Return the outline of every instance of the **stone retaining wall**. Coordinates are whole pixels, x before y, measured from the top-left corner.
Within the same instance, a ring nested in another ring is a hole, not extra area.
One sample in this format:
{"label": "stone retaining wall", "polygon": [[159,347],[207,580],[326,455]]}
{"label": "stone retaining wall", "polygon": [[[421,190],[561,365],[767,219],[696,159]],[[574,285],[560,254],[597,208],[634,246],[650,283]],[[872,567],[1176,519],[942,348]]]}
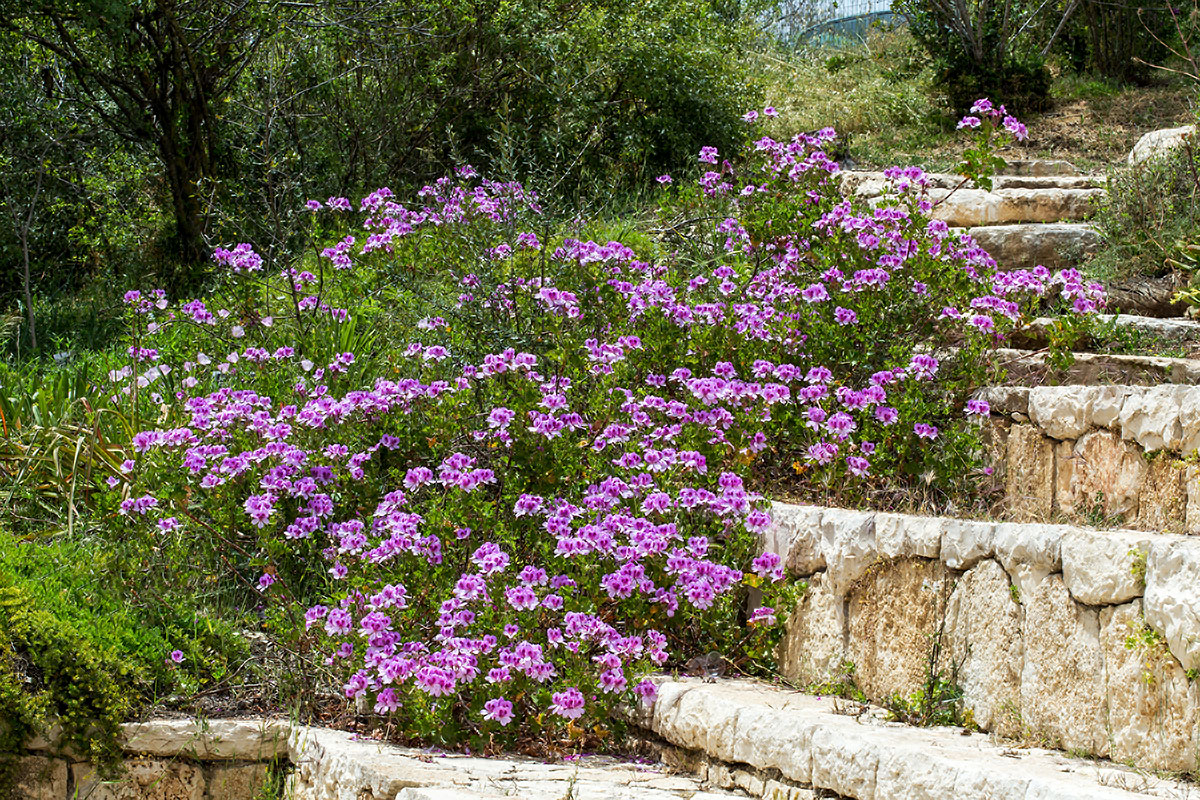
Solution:
{"label": "stone retaining wall", "polygon": [[47,742],[34,742],[21,760],[13,797],[19,800],[257,800],[272,767],[286,772],[282,796],[288,800],[493,800],[501,796],[538,800],[558,800],[568,797],[614,800],[728,800],[732,796],[720,789],[705,790],[714,781],[674,772],[667,766],[591,755],[549,763],[517,756],[482,758],[395,746],[343,731],[298,725],[279,720],[161,720],[124,726],[125,769],[118,780],[100,781],[89,765],[57,753]]}
{"label": "stone retaining wall", "polygon": [[1113,386],[1003,387],[988,390],[985,395],[991,405],[992,417],[988,437],[988,456],[1005,493],[1005,516],[1015,520],[1049,521],[1057,516],[1080,522],[1111,524],[1154,531],[1200,534],[1200,467],[1186,459],[1200,447],[1200,386],[1162,385],[1149,387]]}
{"label": "stone retaining wall", "polygon": [[1200,539],[1131,531],[1098,531],[1062,525],[1002,523],[776,504],[765,547],[781,555],[790,575],[808,579],[809,589],[792,613],[780,654],[783,674],[803,686],[852,679],[873,702],[918,691],[927,677],[934,642],[942,649],[935,668],[961,686],[965,705],[982,730],[1155,769],[1194,771],[1200,764],[1200,681],[1193,680],[1200,667]]}
{"label": "stone retaining wall", "polygon": [[90,764],[63,753],[46,740],[36,740],[27,747],[29,754],[20,759],[13,796],[22,800],[199,800],[253,800],[265,782],[271,763],[287,756],[288,723],[282,721],[257,719],[200,721],[186,718],[123,725],[123,748],[126,754],[125,773],[119,781],[102,781]]}

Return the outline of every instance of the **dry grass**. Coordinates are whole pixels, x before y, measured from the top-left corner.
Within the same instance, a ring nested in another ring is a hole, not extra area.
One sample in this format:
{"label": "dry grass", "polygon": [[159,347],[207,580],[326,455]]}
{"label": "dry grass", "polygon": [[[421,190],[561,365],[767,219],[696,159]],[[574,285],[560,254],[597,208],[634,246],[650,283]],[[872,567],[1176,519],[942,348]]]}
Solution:
{"label": "dry grass", "polygon": [[[956,115],[937,88],[922,52],[904,29],[872,32],[864,43],[838,48],[812,48],[789,55],[759,53],[754,58],[754,71],[766,87],[767,100],[781,111],[768,133],[779,138],[829,125],[837,129],[842,138],[840,157],[865,168],[907,163],[938,171],[953,170],[967,142],[955,129]],[[1004,154],[1010,158],[1052,158],[1069,160],[1088,172],[1100,172],[1123,161],[1138,137],[1147,131],[1192,122],[1197,88],[1179,80],[1142,87],[1120,86],[1092,78],[1064,74],[1052,68],[1056,78],[1052,89],[1053,107],[1045,113],[1025,115],[1018,109],[1012,110],[1028,124],[1030,140]]]}

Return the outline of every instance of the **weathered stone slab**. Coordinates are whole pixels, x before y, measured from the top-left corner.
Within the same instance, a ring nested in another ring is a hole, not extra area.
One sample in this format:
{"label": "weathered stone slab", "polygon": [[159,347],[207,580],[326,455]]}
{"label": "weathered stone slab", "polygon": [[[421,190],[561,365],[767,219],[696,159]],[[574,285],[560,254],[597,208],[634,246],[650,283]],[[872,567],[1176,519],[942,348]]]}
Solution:
{"label": "weathered stone slab", "polygon": [[287,720],[243,719],[216,719],[210,720],[180,719],[176,720],[158,720],[142,723],[130,723],[122,726],[123,746],[126,752],[165,757],[183,756],[200,759],[267,760],[286,753],[289,728]]}
{"label": "weathered stone slab", "polygon": [[1036,737],[1043,737],[1054,746],[1104,755],[1107,751],[1102,705],[1096,701],[1104,691],[1097,612],[1078,605],[1071,597],[1060,577],[1051,574],[1029,591],[1022,591],[1021,600],[1025,611],[1022,628],[1024,655],[1021,683],[1021,709],[1023,724]]}
{"label": "weathered stone slab", "polygon": [[846,603],[844,598],[832,592],[822,573],[809,579],[808,590],[788,617],[785,637],[780,644],[779,661],[780,671],[785,677],[801,685],[822,683],[838,675],[847,656],[846,646],[847,630]]}
{"label": "weathered stone slab", "polygon": [[1165,637],[1171,651],[1185,669],[1200,668],[1200,540],[1172,538],[1155,542],[1150,546],[1146,564],[1144,600],[1144,611],[1147,622]]}
{"label": "weathered stone slab", "polygon": [[1186,528],[1187,493],[1185,483],[1185,466],[1181,461],[1164,456],[1150,460],[1140,496],[1136,527],[1143,530],[1182,533]]}
{"label": "weathered stone slab", "polygon": [[1005,490],[1010,516],[1014,521],[1045,521],[1052,511],[1054,496],[1054,452],[1051,444],[1036,426],[1028,424],[1015,424],[1009,432]]}
{"label": "weathered stone slab", "polygon": [[87,764],[76,764],[71,768],[78,797],[83,800],[205,800],[205,782],[202,768],[196,764],[180,761],[136,758],[126,760],[122,777],[115,781],[105,781],[99,778],[91,766]]}
{"label": "weathered stone slab", "polygon": [[1195,125],[1187,125],[1175,128],[1155,130],[1142,135],[1129,153],[1127,160],[1128,165],[1135,165],[1151,159],[1163,156],[1180,147],[1194,134]]}
{"label": "weathered stone slab", "polygon": [[1087,434],[1072,445],[1064,442],[1056,450],[1055,505],[1065,513],[1080,521],[1092,521],[1098,513],[1105,518],[1117,518],[1131,522],[1136,518],[1140,495],[1147,470],[1146,461],[1133,445],[1108,430],[1098,430]]}
{"label": "weathered stone slab", "polygon": [[1197,767],[1198,736],[1200,731],[1200,688],[1188,680],[1181,666],[1161,644],[1148,643],[1142,634],[1145,624],[1140,600],[1128,604],[1104,609],[1100,613],[1100,638],[1105,666],[1107,721],[1111,743],[1111,757],[1118,761],[1130,761],[1154,770],[1191,771]]}
{"label": "weathered stone slab", "polygon": [[1021,664],[1023,659],[1019,599],[1003,569],[994,561],[985,559],[959,579],[948,604],[944,637],[946,666],[957,665],[956,679],[963,692],[963,701],[981,728],[1007,736],[1019,735],[1021,726],[1020,703]]}
{"label": "weathered stone slab", "polygon": [[943,624],[952,581],[950,573],[939,561],[905,558],[872,567],[858,582],[850,594],[848,606],[848,656],[856,666],[854,677],[856,685],[870,698],[878,702],[897,692],[908,695],[922,688],[927,672],[928,662],[935,638]]}
{"label": "weathered stone slab", "polygon": [[1089,605],[1117,605],[1142,596],[1144,588],[1143,575],[1134,565],[1144,563],[1151,544],[1161,538],[1151,534],[1134,531],[1106,531],[1072,530],[1061,541],[1063,582],[1075,601]]}
{"label": "weathered stone slab", "polygon": [[1079,264],[1087,254],[1097,251],[1101,243],[1101,236],[1092,226],[1085,223],[1034,223],[1026,224],[977,226],[968,230],[972,240],[990,254],[1002,269],[1031,269],[1039,265],[1054,269]]}
{"label": "weathered stone slab", "polygon": [[689,681],[664,681],[656,705],[638,721],[675,746],[702,751],[720,760],[740,762],[761,770],[778,770],[785,779],[857,800],[944,800],[957,797],[984,800],[1131,800],[1145,795],[1112,786],[1123,778],[1132,786],[1144,786],[1147,782],[1131,770],[1116,769],[1100,781],[1094,762],[1071,759],[1042,750],[1006,748],[979,734],[963,735],[954,729],[917,729],[883,723],[881,709],[872,709],[853,717],[835,712],[835,703],[744,681],[724,681],[714,685]]}
{"label": "weathered stone slab", "polygon": [[806,576],[825,568],[826,562],[820,536],[822,514],[825,509],[815,506],[773,503],[771,510],[772,521],[763,544],[765,550],[779,555],[787,573],[798,576]]}
{"label": "weathered stone slab", "polygon": [[13,774],[10,776],[12,796],[24,800],[68,800],[68,772],[66,760],[41,756],[23,756],[18,758]]}

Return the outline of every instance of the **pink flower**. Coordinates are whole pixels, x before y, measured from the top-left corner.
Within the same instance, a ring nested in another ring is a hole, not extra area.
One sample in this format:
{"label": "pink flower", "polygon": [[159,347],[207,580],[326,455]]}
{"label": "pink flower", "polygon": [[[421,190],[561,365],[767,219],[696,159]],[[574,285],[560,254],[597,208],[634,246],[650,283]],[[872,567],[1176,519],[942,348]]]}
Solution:
{"label": "pink flower", "polygon": [[486,701],[483,708],[482,717],[488,720],[498,722],[503,726],[507,726],[514,718],[513,711],[513,704],[505,698],[501,697]]}

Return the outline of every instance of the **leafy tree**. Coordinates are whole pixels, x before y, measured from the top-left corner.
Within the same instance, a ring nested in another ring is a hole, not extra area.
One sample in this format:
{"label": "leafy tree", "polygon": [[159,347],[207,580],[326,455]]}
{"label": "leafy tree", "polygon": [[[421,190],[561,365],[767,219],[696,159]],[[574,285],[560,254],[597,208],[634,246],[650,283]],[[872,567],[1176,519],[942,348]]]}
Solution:
{"label": "leafy tree", "polygon": [[0,5],[0,25],[53,56],[70,79],[47,88],[53,93],[94,113],[110,130],[131,143],[151,147],[160,164],[174,220],[176,254],[184,264],[196,263],[206,255],[204,241],[206,219],[205,194],[227,160],[218,114],[251,59],[271,33],[277,4],[271,0],[198,0],[194,2],[118,0],[4,0]]}

